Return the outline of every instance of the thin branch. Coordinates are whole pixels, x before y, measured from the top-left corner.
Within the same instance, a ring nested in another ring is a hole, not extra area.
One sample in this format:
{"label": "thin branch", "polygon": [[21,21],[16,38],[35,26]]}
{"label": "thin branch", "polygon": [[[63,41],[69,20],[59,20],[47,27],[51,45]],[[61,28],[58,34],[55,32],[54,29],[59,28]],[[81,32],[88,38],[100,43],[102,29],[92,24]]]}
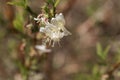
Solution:
{"label": "thin branch", "polygon": [[116,64],[115,64],[111,70],[106,73],[110,76],[114,74],[113,73],[120,67],[120,62]]}

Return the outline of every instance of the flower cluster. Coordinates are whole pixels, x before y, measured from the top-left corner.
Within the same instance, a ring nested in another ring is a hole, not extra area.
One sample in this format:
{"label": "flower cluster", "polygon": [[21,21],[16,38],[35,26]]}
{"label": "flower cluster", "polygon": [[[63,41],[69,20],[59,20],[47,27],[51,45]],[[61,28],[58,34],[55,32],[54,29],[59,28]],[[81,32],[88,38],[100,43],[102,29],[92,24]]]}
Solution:
{"label": "flower cluster", "polygon": [[45,26],[44,27],[40,27],[40,31],[39,29],[40,32],[45,34],[46,38],[45,43],[49,43],[50,45],[54,46],[55,43],[58,43],[59,45],[59,42],[61,39],[62,38],[65,36],[71,35],[71,33],[64,27],[65,25],[65,21],[64,17],[62,13],[58,14],[56,14],[54,18],[52,18],[49,22],[47,18],[46,20],[46,18],[42,16],[39,16],[33,20],[37,20],[35,21],[40,22],[44,23]]}

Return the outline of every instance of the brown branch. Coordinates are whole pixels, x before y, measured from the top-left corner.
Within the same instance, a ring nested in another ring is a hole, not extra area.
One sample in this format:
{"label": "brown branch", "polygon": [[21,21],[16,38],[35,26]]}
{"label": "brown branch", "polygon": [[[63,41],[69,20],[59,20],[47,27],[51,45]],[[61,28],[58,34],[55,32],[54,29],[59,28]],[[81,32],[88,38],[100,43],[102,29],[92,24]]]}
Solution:
{"label": "brown branch", "polygon": [[114,75],[113,74],[120,66],[120,62],[118,63],[114,65],[113,65],[112,69],[107,72],[104,74],[102,76],[101,80],[114,80]]}
{"label": "brown branch", "polygon": [[109,77],[113,75],[113,74],[120,66],[120,62],[116,64],[115,64],[111,70],[106,73],[109,75]]}
{"label": "brown branch", "polygon": [[5,0],[4,3],[3,7],[4,5],[3,9],[3,13],[8,23],[8,28],[12,30],[13,28],[13,22],[15,15],[14,9],[13,6],[7,4],[7,2],[10,2],[12,0]]}

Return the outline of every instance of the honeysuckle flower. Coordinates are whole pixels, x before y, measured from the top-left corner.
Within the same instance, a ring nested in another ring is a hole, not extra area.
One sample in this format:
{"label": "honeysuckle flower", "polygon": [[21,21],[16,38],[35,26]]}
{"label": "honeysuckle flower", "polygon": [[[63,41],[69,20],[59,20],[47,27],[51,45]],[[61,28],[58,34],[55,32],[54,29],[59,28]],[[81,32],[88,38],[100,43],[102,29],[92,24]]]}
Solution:
{"label": "honeysuckle flower", "polygon": [[[58,43],[59,45],[59,41],[65,36],[71,35],[71,33],[64,27],[65,25],[65,21],[64,17],[62,13],[58,14],[56,14],[55,17],[50,20],[50,22],[46,21],[43,19],[45,26],[44,27],[40,27],[40,30],[38,30],[42,33],[44,33],[47,38],[44,42],[47,43],[51,44],[52,41],[52,45],[53,47],[55,43]],[[42,21],[42,18],[39,18],[35,20]]]}
{"label": "honeysuckle flower", "polygon": [[51,49],[47,49],[46,46],[47,45],[36,45],[35,48],[39,50],[41,54],[43,53],[47,53],[51,52]]}

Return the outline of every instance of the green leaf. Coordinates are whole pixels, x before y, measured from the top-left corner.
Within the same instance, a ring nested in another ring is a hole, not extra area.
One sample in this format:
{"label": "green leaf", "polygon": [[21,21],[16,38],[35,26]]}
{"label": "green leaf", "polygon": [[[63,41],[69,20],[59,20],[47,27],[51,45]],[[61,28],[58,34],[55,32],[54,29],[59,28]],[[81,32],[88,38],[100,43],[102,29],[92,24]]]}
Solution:
{"label": "green leaf", "polygon": [[46,3],[53,4],[54,3],[53,0],[45,0],[48,2]]}
{"label": "green leaf", "polygon": [[26,67],[18,60],[15,61],[17,67],[19,68],[21,75],[22,73],[23,80],[26,80],[27,78],[28,71]]}
{"label": "green leaf", "polygon": [[99,69],[97,65],[94,65],[92,70],[92,74],[95,75],[97,75],[99,71]]}
{"label": "green leaf", "polygon": [[103,53],[106,58],[107,56],[107,55],[110,49],[110,45],[106,47]]}
{"label": "green leaf", "polygon": [[56,0],[54,4],[54,8],[55,7],[59,4],[60,0]]}
{"label": "green leaf", "polygon": [[105,60],[110,49],[110,46],[108,46],[104,49],[106,50],[103,50],[101,44],[99,43],[97,43],[97,55],[103,60]]}
{"label": "green leaf", "polygon": [[103,51],[100,43],[97,43],[97,55],[101,58],[103,58]]}
{"label": "green leaf", "polygon": [[17,6],[26,7],[27,1],[28,0],[20,0],[18,1],[14,0],[11,2],[6,3],[8,4]]}
{"label": "green leaf", "polygon": [[14,28],[21,32],[23,32],[23,23],[24,19],[23,21],[23,15],[19,13],[16,15],[16,16],[15,20],[13,22]]}
{"label": "green leaf", "polygon": [[45,12],[48,13],[49,13],[49,9],[46,5],[46,7],[44,7]]}

